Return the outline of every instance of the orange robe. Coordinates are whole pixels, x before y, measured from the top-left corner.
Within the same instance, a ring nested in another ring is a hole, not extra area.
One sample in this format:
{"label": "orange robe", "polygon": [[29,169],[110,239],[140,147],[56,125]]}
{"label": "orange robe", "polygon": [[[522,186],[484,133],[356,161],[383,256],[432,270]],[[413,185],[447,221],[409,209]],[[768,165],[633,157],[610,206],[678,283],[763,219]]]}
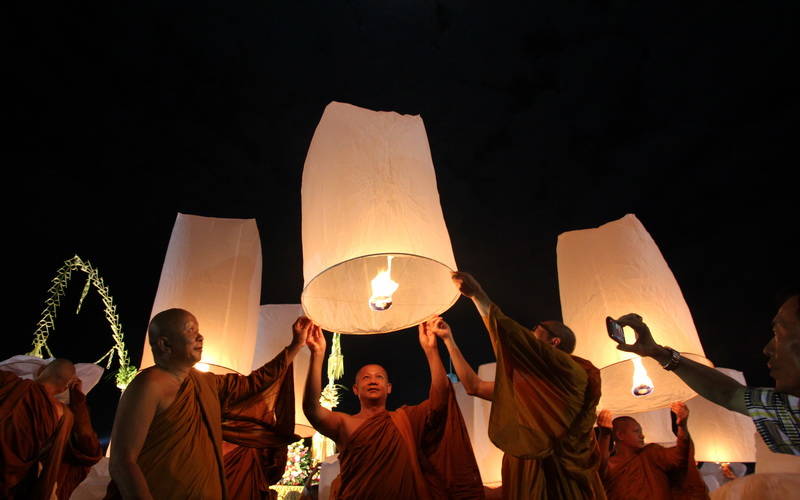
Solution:
{"label": "orange robe", "polygon": [[708,491],[694,463],[693,444],[687,433],[686,438],[679,438],[676,447],[666,447],[656,444],[645,445],[635,456],[624,458],[610,457],[607,467],[601,468],[603,481],[609,500],[633,500],[640,499],[653,500],[692,499],[703,500],[709,498]]}
{"label": "orange robe", "polygon": [[605,494],[598,472],[600,457],[593,431],[596,406],[600,397],[600,372],[589,361],[571,355],[535,338],[531,331],[504,315],[497,306],[492,305],[489,316],[483,318],[490,335],[497,361],[497,368],[488,435],[494,444],[505,452],[502,470],[504,499],[605,499]]}
{"label": "orange robe", "polygon": [[225,410],[222,423],[223,439],[229,449],[223,455],[225,473],[230,498],[241,500],[258,500],[266,498],[277,498],[277,492],[269,489],[269,485],[277,483],[281,478],[286,467],[288,445],[300,439],[294,432],[294,384],[290,366],[281,383],[274,384],[268,389]]}
{"label": "orange robe", "polygon": [[483,487],[466,428],[451,387],[447,403],[442,409],[433,408],[429,399],[417,406],[404,406],[393,412],[385,411],[363,422],[354,433],[345,448],[339,453],[340,473],[332,485],[331,500],[378,499],[483,499]]}
{"label": "orange robe", "polygon": [[[247,376],[232,374],[222,376],[192,370],[183,382],[173,403],[164,411],[154,417],[137,461],[145,477],[152,496],[159,500],[184,500],[188,498],[215,500],[230,498],[226,484],[222,451],[222,420],[223,412],[282,382],[288,367],[286,349],[270,362]],[[107,499],[122,497],[112,480],[106,495]]]}
{"label": "orange robe", "polygon": [[101,446],[92,428],[84,394],[71,390],[69,407],[63,406],[63,414],[59,419],[55,405],[62,403],[54,402],[42,385],[34,381],[22,379],[10,372],[0,371],[0,456],[0,499],[50,499],[55,485],[57,499],[68,499],[72,492],[88,473],[92,465],[98,462],[102,456]]}

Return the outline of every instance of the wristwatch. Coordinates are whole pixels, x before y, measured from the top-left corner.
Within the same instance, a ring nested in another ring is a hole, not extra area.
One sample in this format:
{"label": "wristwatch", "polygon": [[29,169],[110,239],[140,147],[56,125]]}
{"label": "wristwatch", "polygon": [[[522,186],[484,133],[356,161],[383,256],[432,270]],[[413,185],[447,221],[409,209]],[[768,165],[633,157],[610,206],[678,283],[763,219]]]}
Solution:
{"label": "wristwatch", "polygon": [[674,370],[679,365],[681,358],[680,353],[674,349],[668,346],[661,346],[670,352],[670,357],[667,361],[662,364],[662,366],[665,370],[670,371]]}

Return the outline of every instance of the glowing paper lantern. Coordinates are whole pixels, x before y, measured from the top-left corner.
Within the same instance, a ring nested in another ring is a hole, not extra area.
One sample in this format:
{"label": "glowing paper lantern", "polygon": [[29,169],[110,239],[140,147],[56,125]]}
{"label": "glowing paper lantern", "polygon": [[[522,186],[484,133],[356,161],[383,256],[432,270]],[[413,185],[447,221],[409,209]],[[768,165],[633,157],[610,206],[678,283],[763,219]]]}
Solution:
{"label": "glowing paper lantern", "polygon": [[[201,362],[207,365],[211,371],[221,374],[230,371],[246,374],[251,371],[258,324],[262,266],[260,238],[254,219],[224,219],[178,214],[171,236],[151,316],[168,308],[180,308],[190,311],[198,319],[200,330],[204,337],[204,348]],[[146,338],[141,368],[145,368],[154,364],[151,350]]]}
{"label": "glowing paper lantern", "polygon": [[[471,437],[474,451],[484,485],[496,485],[502,483],[502,475],[501,475],[503,452],[493,444],[488,435],[489,421],[492,403],[483,399],[474,397],[473,402],[474,408],[472,432]],[[494,381],[496,374],[496,363],[487,363],[479,366],[478,373],[479,378],[486,381]]]}
{"label": "glowing paper lantern", "polygon": [[[689,311],[676,280],[655,243],[635,215],[629,215],[595,229],[572,231],[559,235],[557,249],[559,285],[564,322],[575,332],[577,339],[574,354],[592,361],[602,372],[602,397],[599,407],[608,409],[617,414],[646,411],[668,406],[675,401],[684,401],[697,395],[673,373],[664,370],[651,358],[642,358],[642,364],[651,379],[654,390],[645,396],[634,397],[631,390],[636,355],[617,350],[615,342],[608,338],[605,325],[606,316],[618,317],[633,311],[643,316],[657,343],[672,347],[688,358],[712,366],[705,356]],[[629,343],[633,342],[634,332],[625,332]]]}
{"label": "glowing paper lantern", "polygon": [[[298,304],[288,304],[284,305],[261,305],[258,333],[255,346],[252,369],[255,370],[271,360],[286,347],[290,344],[292,337],[292,325],[299,316],[303,315],[302,307]],[[311,437],[315,431],[303,413],[302,406],[302,401],[309,364],[310,355],[308,349],[304,347],[297,354],[293,361],[293,370],[295,402],[295,433],[302,437]]]}
{"label": "glowing paper lantern", "polygon": [[333,101],[327,106],[311,142],[303,171],[302,192],[302,228],[305,283],[301,301],[306,314],[324,329],[340,333],[363,334],[388,332],[410,327],[448,309],[459,297],[450,277],[456,266],[440,204],[435,175],[424,125],[420,117],[387,112],[376,112]]}
{"label": "glowing paper lantern", "polygon": [[[686,403],[690,411],[688,423],[688,428],[695,445],[695,460],[706,462],[756,462],[755,442],[753,438],[755,427],[750,417],[726,409],[709,401],[699,395]],[[735,379],[741,384],[746,385],[742,372],[726,368],[717,368],[717,370]]]}

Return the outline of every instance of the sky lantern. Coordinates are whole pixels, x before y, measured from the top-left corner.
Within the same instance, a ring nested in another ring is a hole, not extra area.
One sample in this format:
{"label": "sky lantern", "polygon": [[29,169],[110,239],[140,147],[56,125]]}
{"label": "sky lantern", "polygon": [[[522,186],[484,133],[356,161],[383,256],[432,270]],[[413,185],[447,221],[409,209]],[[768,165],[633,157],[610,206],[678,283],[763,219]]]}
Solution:
{"label": "sky lantern", "polygon": [[[262,266],[260,236],[254,219],[227,219],[178,214],[169,243],[151,315],[170,308],[182,308],[196,315],[204,341],[202,360],[194,367],[220,374],[235,372],[247,374],[251,371],[259,318]],[[142,370],[154,364],[151,350],[146,337],[141,366]],[[290,337],[286,336],[287,345]]]}
{"label": "sky lantern", "polygon": [[[695,450],[695,460],[705,462],[729,463],[734,462],[756,462],[756,449],[754,437],[756,430],[752,420],[749,416],[734,412],[713,403],[699,395],[686,402],[689,411],[688,428],[694,442]],[[741,385],[746,385],[745,378],[742,372],[727,368],[715,368],[720,372],[737,380]]]}
{"label": "sky lantern", "polygon": [[[270,361],[286,347],[290,344],[292,337],[292,326],[296,319],[303,314],[302,307],[298,304],[272,304],[261,306],[258,331],[253,358],[252,370],[255,370]],[[293,371],[295,411],[295,433],[302,437],[311,437],[315,431],[303,413],[302,402],[309,365],[310,354],[308,348],[302,347],[293,360]]]}
{"label": "sky lantern", "polygon": [[302,234],[305,284],[301,300],[305,313],[324,329],[340,333],[359,334],[383,333],[408,328],[448,309],[459,296],[451,280],[451,272],[457,269],[441,208],[434,169],[424,124],[420,117],[387,112],[377,112],[333,101],[326,108],[313,136],[305,162],[302,183]]}
{"label": "sky lantern", "polygon": [[[574,354],[590,360],[602,371],[602,396],[599,407],[608,409],[617,414],[637,413],[669,406],[673,401],[685,401],[697,395],[673,373],[665,370],[654,360],[618,350],[606,332],[605,317],[610,316],[616,318],[624,314],[634,312],[643,316],[657,342],[677,350],[685,357],[712,366],[706,358],[687,305],[672,273],[652,238],[634,215],[629,215],[594,229],[570,231],[558,236],[557,251],[559,285],[563,320],[576,334],[577,342]],[[635,338],[634,332],[625,328],[626,342],[632,343]]]}

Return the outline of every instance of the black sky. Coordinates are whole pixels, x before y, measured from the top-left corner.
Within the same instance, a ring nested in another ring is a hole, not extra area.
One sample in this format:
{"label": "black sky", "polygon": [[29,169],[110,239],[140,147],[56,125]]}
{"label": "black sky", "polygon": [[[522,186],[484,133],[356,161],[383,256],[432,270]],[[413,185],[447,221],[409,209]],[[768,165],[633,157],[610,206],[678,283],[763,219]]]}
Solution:
{"label": "black sky", "polygon": [[[216,2],[139,2],[127,5],[95,1],[71,5],[16,2],[8,19],[12,41],[7,60],[5,183],[8,230],[6,244],[7,333],[3,335],[2,357],[27,352],[49,282],[61,262],[76,253],[97,265],[116,299],[132,357],[137,362],[176,212],[219,217],[256,217],[261,234],[264,257],[262,303],[298,303],[303,281],[300,230],[300,180],[307,147],[325,105],[334,99],[373,109],[421,114],[427,128],[445,216],[459,268],[474,273],[505,311],[524,323],[560,316],[555,257],[556,236],[563,231],[592,227],[634,212],[655,239],[681,286],[709,358],[719,366],[741,369],[752,384],[770,385],[761,349],[769,338],[775,291],[798,280],[796,40],[798,5],[789,1],[734,6],[729,2],[466,2],[460,1]],[[370,359],[387,364],[395,384],[392,406],[424,399],[428,375],[414,335],[392,334],[344,339],[349,384],[356,367]],[[95,297],[77,319],[72,312],[84,280],[77,275],[51,343],[58,355],[91,362],[111,346],[110,334]],[[447,315],[468,358],[475,364],[493,361],[490,345],[470,304],[460,301]],[[109,433],[116,395],[109,381],[89,397],[100,433]]]}

